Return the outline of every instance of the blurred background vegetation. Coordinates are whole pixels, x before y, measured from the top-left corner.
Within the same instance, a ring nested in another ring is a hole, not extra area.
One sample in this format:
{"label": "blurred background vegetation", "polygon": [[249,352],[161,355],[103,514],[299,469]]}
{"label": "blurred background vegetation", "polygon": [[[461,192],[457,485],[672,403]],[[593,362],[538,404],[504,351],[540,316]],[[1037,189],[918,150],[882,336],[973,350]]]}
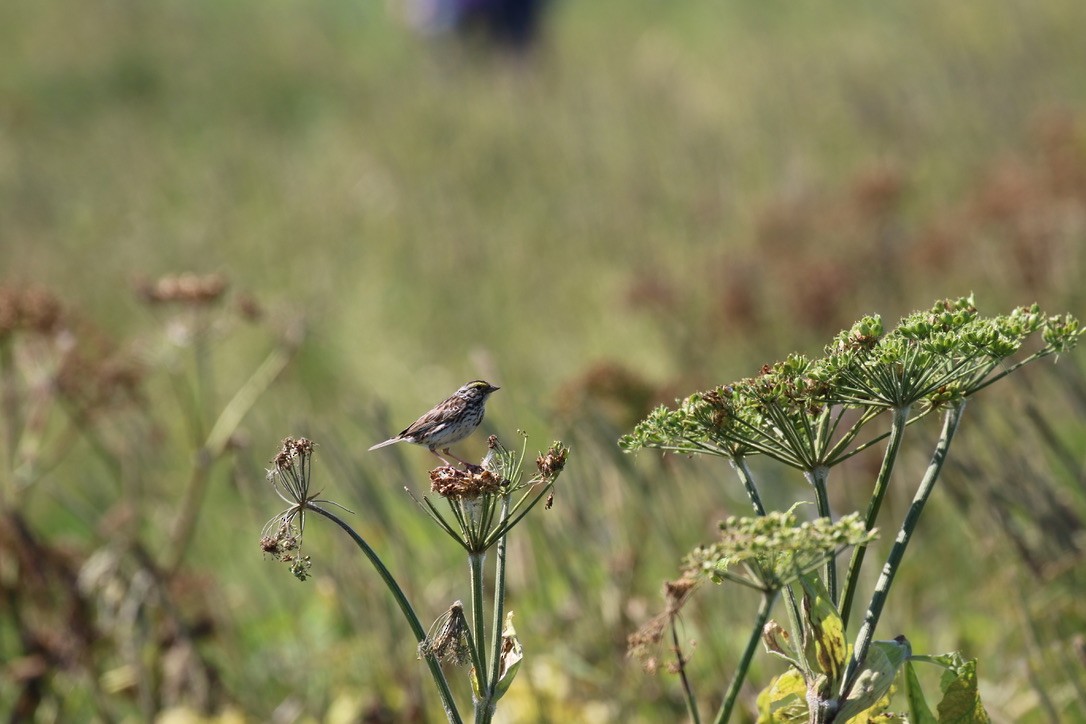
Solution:
{"label": "blurred background vegetation", "polygon": [[[511,443],[522,428],[536,449],[560,436],[574,449],[553,510],[532,517],[513,540],[510,601],[529,660],[502,707],[506,721],[670,721],[683,716],[677,681],[625,659],[625,636],[662,606],[660,588],[686,550],[711,537],[716,520],[748,508],[730,470],[707,462],[622,456],[613,442],[653,405],[747,374],[793,350],[816,355],[832,333],[870,311],[888,319],[973,290],[984,313],[1037,301],[1048,311],[1082,314],[1086,218],[1086,89],[1082,37],[1086,8],[1079,0],[833,5],[810,3],[553,2],[531,48],[490,48],[480,37],[412,30],[403,3],[105,0],[92,6],[62,1],[0,4],[0,352],[4,440],[0,536],[0,711],[34,712],[39,721],[147,719],[164,710],[280,721],[435,721],[439,710],[404,624],[349,543],[317,524],[307,532],[314,578],[300,585],[282,567],[260,559],[259,528],[278,508],[262,476],[283,435],[304,433],[320,443],[316,473],[409,590],[424,621],[467,594],[464,564],[401,489],[424,490],[431,457],[416,448],[364,452],[475,376],[499,384],[485,427]],[[1084,472],[1086,368],[1079,354],[1011,378],[970,407],[945,485],[921,529],[883,622],[883,638],[904,632],[921,653],[959,649],[981,660],[982,694],[998,722],[1086,719]],[[685,614],[694,686],[706,702],[719,701],[755,605],[742,591],[709,590]],[[865,502],[878,455],[859,460],[833,492],[840,513]],[[917,476],[902,475],[881,523],[895,530]],[[779,480],[776,504],[809,496],[802,479]],[[762,660],[744,701],[777,670]],[[459,449],[481,455],[483,433]]]}

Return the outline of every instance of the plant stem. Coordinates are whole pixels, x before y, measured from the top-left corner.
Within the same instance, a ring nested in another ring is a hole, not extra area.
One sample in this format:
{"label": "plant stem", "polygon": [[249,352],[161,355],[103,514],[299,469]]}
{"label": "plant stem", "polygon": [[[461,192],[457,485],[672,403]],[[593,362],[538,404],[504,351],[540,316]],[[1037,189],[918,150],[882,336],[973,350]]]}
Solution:
{"label": "plant stem", "polygon": [[[495,705],[494,695],[496,691],[501,667],[502,639],[502,631],[503,627],[507,550],[507,537],[503,534],[498,540],[496,546],[496,562],[494,592],[491,674],[487,683],[483,723],[488,724],[493,716]],[[508,518],[510,496],[507,494],[502,496],[502,507],[499,527],[504,526]]]}
{"label": "plant stem", "polygon": [[474,700],[476,722],[482,722],[482,713],[489,699],[491,689],[487,667],[483,593],[483,565],[485,557],[485,551],[473,552],[468,553],[471,590],[472,628],[478,652],[479,669],[475,670],[478,687],[478,692]]}
{"label": "plant stem", "polygon": [[10,508],[14,509],[16,492],[13,472],[18,467],[17,456],[18,443],[22,428],[20,399],[19,399],[17,374],[14,368],[14,358],[11,337],[9,333],[0,339],[0,423],[3,427],[3,452],[5,456],[3,468],[3,480],[0,486],[0,504],[11,502]]}
{"label": "plant stem", "polygon": [[[814,489],[817,509],[820,517],[829,520],[832,524],[832,516],[826,486],[829,470],[828,466],[817,466],[803,473]],[[837,579],[836,556],[828,556],[825,567],[825,580],[830,600],[835,601],[837,597]]]}
{"label": "plant stem", "polygon": [[759,607],[755,624],[752,633],[738,667],[733,677],[721,706],[714,721],[719,724],[729,721],[737,700],[740,689],[748,671],[755,651],[769,616],[778,592],[774,591],[763,591],[762,601]]}
{"label": "plant stem", "polygon": [[744,457],[740,455],[737,455],[731,459],[740,479],[749,497],[757,515],[762,516],[766,516],[766,511],[754,482],[753,477]]}
{"label": "plant stem", "polygon": [[686,673],[685,664],[677,632],[676,620],[673,618],[670,623],[674,650],[676,658],[676,666],[682,685],[685,696],[688,713],[691,719],[692,724],[700,724],[700,715],[695,697]]}
{"label": "plant stem", "polygon": [[[731,460],[740,479],[746,490],[757,515],[766,516],[766,510],[762,502],[752,474],[744,456],[736,455]],[[789,618],[794,630],[799,631],[800,612],[799,604],[791,587],[785,587],[785,597]]]}
{"label": "plant stem", "polygon": [[[335,523],[349,535],[370,561],[396,601],[400,608],[418,642],[422,642],[426,637],[426,633],[412,607],[395,579],[376,553],[360,535],[335,514],[315,506],[308,506],[308,510],[327,518]],[[455,704],[450,688],[437,660],[431,652],[424,656],[438,690],[444,710],[450,724],[463,724]]]}
{"label": "plant stem", "polygon": [[194,535],[213,465],[225,452],[231,438],[246,415],[287,365],[292,355],[292,350],[282,345],[273,349],[249,378],[237,391],[220,413],[206,439],[195,452],[192,472],[184,492],[177,516],[172,527],[170,547],[163,566],[168,571],[175,572],[183,561]]}
{"label": "plant stem", "polygon": [[[893,410],[890,435],[865,518],[865,529],[870,532],[874,527],[898,454],[909,416],[910,406],[905,405]],[[849,565],[845,585],[839,606],[842,622],[847,628],[851,609],[855,595],[860,571],[866,552],[866,544],[855,546]]]}
{"label": "plant stem", "polygon": [[928,467],[906,516],[877,583],[858,635],[855,647],[845,672],[839,699],[844,700],[848,695],[859,672],[859,667],[867,653],[894,577],[900,565],[908,543],[940,474],[944,462],[966,404],[964,400],[947,409],[942,431]]}

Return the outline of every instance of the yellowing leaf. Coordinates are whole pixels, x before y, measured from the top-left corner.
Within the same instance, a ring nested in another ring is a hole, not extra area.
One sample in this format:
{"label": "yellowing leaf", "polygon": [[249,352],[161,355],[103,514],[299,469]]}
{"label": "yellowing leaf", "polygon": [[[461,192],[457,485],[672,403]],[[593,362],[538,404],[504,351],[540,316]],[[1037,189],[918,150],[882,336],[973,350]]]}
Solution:
{"label": "yellowing leaf", "polygon": [[802,675],[797,669],[790,669],[773,680],[757,697],[758,713],[758,724],[789,724],[793,722],[803,722],[807,721],[806,686]]}

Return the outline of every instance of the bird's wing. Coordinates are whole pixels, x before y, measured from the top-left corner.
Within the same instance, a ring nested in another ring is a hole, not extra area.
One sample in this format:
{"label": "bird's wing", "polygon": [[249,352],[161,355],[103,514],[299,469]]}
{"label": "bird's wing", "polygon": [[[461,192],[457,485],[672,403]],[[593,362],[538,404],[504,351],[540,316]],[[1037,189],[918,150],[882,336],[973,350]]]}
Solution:
{"label": "bird's wing", "polygon": [[430,434],[443,428],[462,411],[466,403],[464,400],[454,395],[443,402],[421,417],[400,433],[399,437],[404,438]]}

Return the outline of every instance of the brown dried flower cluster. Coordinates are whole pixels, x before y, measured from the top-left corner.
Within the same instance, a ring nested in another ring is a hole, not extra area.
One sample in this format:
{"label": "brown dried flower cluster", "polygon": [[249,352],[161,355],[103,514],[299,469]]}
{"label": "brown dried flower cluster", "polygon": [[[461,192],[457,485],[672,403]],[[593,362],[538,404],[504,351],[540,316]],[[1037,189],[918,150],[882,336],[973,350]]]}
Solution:
{"label": "brown dried flower cluster", "polygon": [[143,402],[143,388],[144,370],[136,360],[115,352],[101,352],[78,347],[65,354],[56,374],[56,387],[60,394],[86,414],[100,409],[130,402]]}
{"label": "brown dried flower cluster", "polygon": [[191,306],[204,306],[217,302],[223,295],[228,285],[225,275],[214,273],[202,276],[190,273],[175,275],[166,275],[152,283],[146,282],[137,285],[137,292],[143,300],[149,304],[160,304],[175,303]]}
{"label": "brown dried flower cluster", "polygon": [[568,455],[569,449],[561,444],[556,444],[543,455],[539,456],[536,462],[539,472],[544,479],[551,480],[557,477],[563,471]]}
{"label": "brown dried flower cluster", "polygon": [[293,467],[295,458],[306,459],[312,454],[317,444],[304,437],[298,438],[286,437],[282,442],[280,450],[272,461],[277,469],[282,470],[286,470]]}
{"label": "brown dried flower cluster", "polygon": [[470,652],[468,640],[469,627],[460,601],[456,601],[435,623],[428,634],[418,645],[418,652],[420,657],[433,656],[443,662],[458,666],[466,664],[470,661]]}
{"label": "brown dried flower cluster", "polygon": [[488,494],[494,494],[500,491],[503,480],[486,469],[461,470],[450,466],[441,466],[430,471],[431,485],[431,491],[446,498],[465,499],[472,499]]}
{"label": "brown dried flower cluster", "polygon": [[661,642],[666,631],[681,611],[700,581],[696,578],[685,575],[678,579],[665,582],[664,589],[666,605],[663,611],[649,620],[627,638],[627,656],[641,660],[644,670],[648,673],[655,673],[659,667],[659,659],[655,649]]}
{"label": "brown dried flower cluster", "polygon": [[59,325],[62,314],[62,307],[58,299],[49,291],[40,287],[21,288],[17,287],[2,287],[0,291],[0,338],[16,331],[22,331],[45,334],[55,331]]}

